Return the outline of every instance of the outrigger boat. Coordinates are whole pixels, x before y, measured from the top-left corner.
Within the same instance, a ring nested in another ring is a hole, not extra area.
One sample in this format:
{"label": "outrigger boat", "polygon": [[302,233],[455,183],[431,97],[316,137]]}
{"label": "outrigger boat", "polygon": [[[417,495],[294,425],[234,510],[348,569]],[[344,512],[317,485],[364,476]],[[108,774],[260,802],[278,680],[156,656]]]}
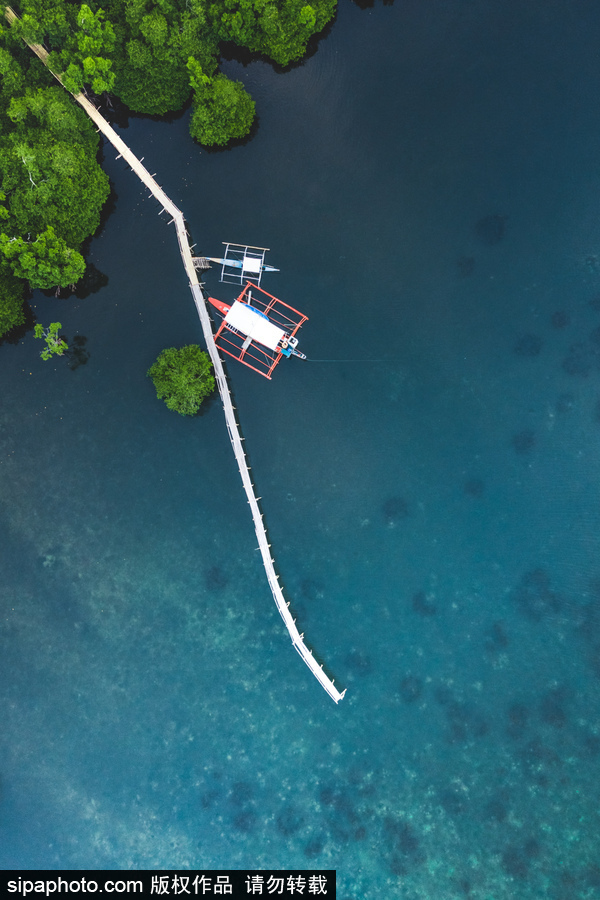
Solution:
{"label": "outrigger boat", "polygon": [[221,350],[270,380],[274,369],[283,357],[295,356],[302,359],[307,357],[297,349],[298,341],[297,332],[309,318],[259,287],[248,282],[232,305],[211,297],[207,298],[211,304],[224,318],[215,336],[215,343]]}
{"label": "outrigger boat", "polygon": [[241,284],[249,280],[259,287],[261,278],[263,272],[276,272],[280,270],[265,264],[264,259],[268,248],[253,247],[249,245],[235,244],[223,242],[226,248],[224,258],[218,258],[207,257],[208,261],[222,266],[220,281],[224,282]]}
{"label": "outrigger boat", "polygon": [[251,259],[236,260],[221,258],[206,257],[208,261],[224,266],[231,266],[232,268],[241,269],[246,273],[251,272],[279,272],[280,269],[265,264],[261,265],[259,260]]}

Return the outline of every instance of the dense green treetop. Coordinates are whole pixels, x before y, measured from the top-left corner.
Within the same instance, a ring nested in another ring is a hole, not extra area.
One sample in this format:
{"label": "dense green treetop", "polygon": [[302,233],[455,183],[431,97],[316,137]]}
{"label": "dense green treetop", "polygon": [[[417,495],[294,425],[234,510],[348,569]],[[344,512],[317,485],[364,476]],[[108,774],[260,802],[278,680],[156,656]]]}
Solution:
{"label": "dense green treetop", "polygon": [[152,378],[159,399],[164,399],[168,408],[184,415],[196,415],[204,398],[214,391],[215,384],[210,357],[196,345],[188,345],[181,348],[168,348],[162,351],[156,361],[146,374]]}
{"label": "dense green treetop", "polygon": [[6,114],[12,125],[11,130],[0,136],[0,161],[1,189],[7,197],[8,219],[2,223],[2,230],[11,236],[41,233],[49,224],[72,248],[77,248],[83,240],[97,229],[100,221],[100,212],[109,192],[108,178],[97,163],[98,137],[89,118],[75,106],[62,88],[53,86],[45,88],[25,89],[23,94],[10,100]]}
{"label": "dense green treetop", "polygon": [[109,193],[109,181],[96,160],[100,140],[90,120],[11,29],[6,25],[0,31],[0,204],[0,335],[24,322],[24,298],[27,281],[33,287],[67,286],[80,278],[85,266],[79,250],[82,243],[99,226],[101,209]]}
{"label": "dense green treetop", "polygon": [[14,33],[31,41],[43,42],[50,50],[50,66],[61,73],[69,90],[76,91],[87,85],[95,92],[111,91],[136,112],[159,114],[180,109],[190,94],[190,82],[187,64],[190,57],[198,62],[208,78],[216,74],[220,41],[231,41],[253,52],[263,54],[283,67],[304,56],[309,38],[321,30],[334,15],[336,0],[228,0],[109,0],[101,5],[94,0],[82,5],[71,0],[19,0],[18,9],[21,20],[14,28]]}
{"label": "dense green treetop", "polygon": [[3,257],[0,261],[0,336],[6,333],[16,326],[22,325],[25,321],[24,298],[25,282],[15,276],[9,263]]}
{"label": "dense green treetop", "polygon": [[229,40],[252,51],[265,54],[283,67],[305,53],[307,43],[312,34],[321,31],[334,14],[336,0],[312,0],[310,5],[303,0],[217,0],[209,5],[209,17],[221,40]]}
{"label": "dense green treetop", "polygon": [[255,113],[255,104],[240,82],[230,80],[220,72],[212,79],[203,73],[200,63],[191,58],[187,61],[190,74],[190,81],[194,90],[194,100],[190,126],[191,135],[204,145],[225,145],[233,138],[241,138],[247,134],[253,122]]}
{"label": "dense green treetop", "polygon": [[82,255],[68,246],[65,241],[57,237],[51,225],[33,241],[26,241],[19,237],[8,238],[6,234],[0,234],[0,253],[11,263],[14,275],[28,280],[32,288],[47,289],[57,285],[64,287],[75,283],[81,278],[85,270],[85,262]]}

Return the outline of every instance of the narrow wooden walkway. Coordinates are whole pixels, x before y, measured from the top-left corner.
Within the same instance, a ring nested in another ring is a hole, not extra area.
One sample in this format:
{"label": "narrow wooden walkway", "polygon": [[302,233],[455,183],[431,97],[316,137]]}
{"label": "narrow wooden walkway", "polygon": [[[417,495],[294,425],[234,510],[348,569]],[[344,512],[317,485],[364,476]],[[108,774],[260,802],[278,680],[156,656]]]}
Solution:
{"label": "narrow wooden walkway", "polygon": [[[266,531],[243,446],[222,361],[218,353],[204,296],[197,275],[185,225],[183,214],[168,197],[142,163],[133,153],[91,102],[83,94],[73,95],[94,122],[99,130],[115,148],[134,172],[171,217],[170,224],[174,222],[183,263],[200,320],[206,345],[214,367],[215,377],[223,405],[228,431],[252,515],[264,567],[275,602],[290,635],[294,646],[308,667],[331,698],[337,703],[344,697],[345,691],[340,692],[307,647],[289,610],[289,604],[285,599],[275,569]],[[47,52],[40,44],[29,45],[47,67]],[[10,7],[6,7],[6,17],[10,23],[18,18]],[[62,84],[60,77],[53,72],[54,77]]]}

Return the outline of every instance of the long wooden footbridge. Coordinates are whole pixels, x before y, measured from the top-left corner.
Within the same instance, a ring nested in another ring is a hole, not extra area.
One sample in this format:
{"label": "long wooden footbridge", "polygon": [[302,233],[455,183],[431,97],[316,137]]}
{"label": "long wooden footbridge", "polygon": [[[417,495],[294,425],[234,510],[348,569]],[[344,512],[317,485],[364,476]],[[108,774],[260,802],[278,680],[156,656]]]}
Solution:
{"label": "long wooden footbridge", "polygon": [[[145,167],[84,94],[73,94],[75,99],[94,122],[99,130],[118,152],[117,158],[123,158],[133,171],[162,206],[161,212],[166,211],[171,217],[169,224],[174,223],[182,259],[201,324],[205,342],[214,367],[215,376],[222,402],[229,435],[250,509],[266,575],[277,607],[290,635],[293,645],[316,678],[332,699],[337,703],[345,696],[345,690],[340,692],[306,645],[285,599],[276,573],[264,522],[250,473],[223,365],[216,346],[205,300],[195,267],[183,214],[165,193]],[[48,53],[41,44],[28,44],[48,68]],[[18,17],[10,7],[5,7],[6,17],[11,25]],[[59,74],[52,72],[55,78],[64,86]]]}

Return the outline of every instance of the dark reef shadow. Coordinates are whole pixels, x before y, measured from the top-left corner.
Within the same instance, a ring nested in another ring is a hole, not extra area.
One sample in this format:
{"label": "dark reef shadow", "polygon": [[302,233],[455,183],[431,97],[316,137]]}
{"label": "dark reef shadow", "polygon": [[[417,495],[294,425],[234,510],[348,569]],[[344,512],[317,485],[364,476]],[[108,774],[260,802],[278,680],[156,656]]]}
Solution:
{"label": "dark reef shadow", "polygon": [[600,865],[592,864],[576,871],[568,870],[559,872],[555,891],[551,900],[573,900],[580,897],[600,897]]}
{"label": "dark reef shadow", "polygon": [[243,834],[248,834],[254,831],[257,827],[260,821],[255,809],[254,792],[253,787],[249,782],[243,781],[238,781],[233,784],[229,792],[228,800],[232,813],[232,824],[237,831]]}
{"label": "dark reef shadow", "polygon": [[556,401],[555,406],[556,414],[563,415],[573,410],[575,406],[575,396],[571,393],[567,393],[560,394]]}
{"label": "dark reef shadow", "polygon": [[360,841],[366,837],[366,823],[370,813],[357,808],[357,795],[361,794],[359,785],[356,792],[351,784],[334,782],[323,785],[319,791],[319,801],[329,829],[330,834],[336,842]]}
{"label": "dark reef shadow", "polygon": [[232,824],[237,831],[247,835],[256,829],[259,819],[255,811],[250,808],[244,808],[235,813],[232,819]]}
{"label": "dark reef shadow", "polygon": [[457,258],[456,263],[458,276],[461,278],[466,278],[471,276],[475,269],[475,258],[463,255],[462,255]]}
{"label": "dark reef shadow", "polygon": [[424,684],[423,680],[417,676],[408,673],[400,682],[399,691],[399,698],[406,704],[412,704],[418,701],[423,694]]}
{"label": "dark reef shadow", "polygon": [[531,429],[525,429],[514,434],[511,439],[512,446],[516,454],[522,456],[526,456],[530,454],[535,446],[536,442],[536,437],[535,432]]}
{"label": "dark reef shadow", "polygon": [[600,348],[595,344],[590,341],[586,342],[578,342],[571,345],[567,355],[562,362],[562,367],[566,374],[576,377],[588,377],[593,368],[599,367],[600,359]]}
{"label": "dark reef shadow", "polygon": [[212,593],[220,592],[224,591],[228,584],[229,580],[222,567],[218,565],[213,565],[204,572],[204,582],[206,589]]}
{"label": "dark reef shadow", "polygon": [[326,840],[324,834],[320,834],[313,836],[305,846],[304,850],[304,854],[307,859],[313,859],[320,855],[323,851],[325,846]]}
{"label": "dark reef shadow", "polygon": [[387,499],[382,506],[382,510],[385,521],[388,527],[394,527],[399,523],[406,520],[410,517],[410,510],[408,502],[404,497],[395,496]]}
{"label": "dark reef shadow", "polygon": [[489,725],[479,709],[473,704],[461,701],[456,699],[451,689],[446,684],[440,684],[434,688],[433,695],[435,700],[442,708],[446,715],[446,722],[448,729],[446,735],[446,741],[450,744],[458,744],[469,743],[473,740],[485,737],[489,732]]}
{"label": "dark reef shadow", "polygon": [[514,701],[509,706],[507,710],[507,719],[506,732],[509,738],[513,740],[519,740],[525,737],[529,724],[530,718],[530,714],[525,704],[519,701]]}
{"label": "dark reef shadow", "polygon": [[486,822],[492,824],[500,825],[504,823],[508,817],[509,809],[506,800],[505,792],[501,792],[497,795],[492,797],[485,805],[482,812],[482,819]]}
{"label": "dark reef shadow", "polygon": [[514,348],[515,355],[523,357],[532,358],[537,356],[540,354],[542,347],[542,341],[540,337],[531,333],[526,333],[518,340]]}
{"label": "dark reef shadow", "polygon": [[312,603],[323,598],[324,594],[324,586],[319,580],[309,577],[307,577],[302,579],[299,586],[302,598]]}
{"label": "dark reef shadow", "polygon": [[485,489],[485,484],[481,478],[469,478],[464,484],[463,489],[465,495],[478,499],[483,496]]}
{"label": "dark reef shadow", "polygon": [[372,665],[370,657],[362,651],[353,648],[346,656],[344,660],[344,664],[349,671],[355,675],[362,677],[369,675],[372,671]]}
{"label": "dark reef shadow", "polygon": [[502,854],[502,866],[505,872],[512,878],[522,881],[527,879],[532,862],[539,857],[541,850],[539,843],[535,838],[530,838],[521,844],[513,844],[508,846]]}
{"label": "dark reef shadow", "polygon": [[486,651],[491,654],[496,654],[506,649],[509,645],[509,640],[506,631],[504,621],[498,620],[493,623],[491,627],[486,633],[485,646]]}
{"label": "dark reef shadow", "polygon": [[600,755],[600,736],[586,730],[581,737],[581,755],[589,759],[597,759]]}
{"label": "dark reef shadow", "polygon": [[584,643],[585,655],[587,662],[595,676],[600,677],[600,579],[593,579],[590,586],[590,597],[580,610],[577,619],[577,631]]}
{"label": "dark reef shadow", "polygon": [[453,785],[444,788],[438,792],[439,802],[443,809],[453,818],[467,813],[470,809],[471,804],[467,793],[460,788]]}
{"label": "dark reef shadow", "polygon": [[568,687],[564,685],[560,685],[545,692],[541,699],[540,706],[540,715],[543,723],[557,729],[562,729],[567,723],[567,711],[566,707],[573,694]]}
{"label": "dark reef shadow", "polygon": [[520,763],[524,776],[529,782],[537,787],[548,788],[562,764],[559,756],[554,750],[543,743],[539,737],[534,736],[516,752],[516,758]]}
{"label": "dark reef shadow", "polygon": [[278,813],[275,820],[278,832],[285,837],[290,837],[298,832],[302,827],[304,823],[304,817],[293,803],[287,803]]}
{"label": "dark reef shadow", "polygon": [[412,609],[418,615],[423,618],[429,618],[435,615],[437,611],[435,604],[429,599],[424,591],[419,591],[412,596]]}
{"label": "dark reef shadow", "polygon": [[483,217],[476,222],[474,228],[475,234],[480,242],[488,246],[492,246],[501,242],[505,235],[507,216],[498,214],[494,214]]}
{"label": "dark reef shadow", "polygon": [[448,730],[445,738],[449,744],[465,744],[484,737],[489,733],[489,725],[479,710],[471,704],[464,702],[452,700],[446,708]]}
{"label": "dark reef shadow", "polygon": [[461,895],[467,898],[471,897],[474,886],[472,878],[459,877],[454,881],[455,890]]}
{"label": "dark reef shadow", "polygon": [[558,593],[551,589],[549,576],[546,571],[540,568],[535,568],[524,573],[519,583],[511,593],[511,598],[525,617],[534,622],[538,622],[558,612],[562,607],[562,601]]}
{"label": "dark reef shadow", "polygon": [[403,819],[387,815],[383,827],[385,841],[390,853],[388,862],[391,873],[398,876],[406,875],[413,869],[426,861],[426,856],[418,836],[413,827]]}

